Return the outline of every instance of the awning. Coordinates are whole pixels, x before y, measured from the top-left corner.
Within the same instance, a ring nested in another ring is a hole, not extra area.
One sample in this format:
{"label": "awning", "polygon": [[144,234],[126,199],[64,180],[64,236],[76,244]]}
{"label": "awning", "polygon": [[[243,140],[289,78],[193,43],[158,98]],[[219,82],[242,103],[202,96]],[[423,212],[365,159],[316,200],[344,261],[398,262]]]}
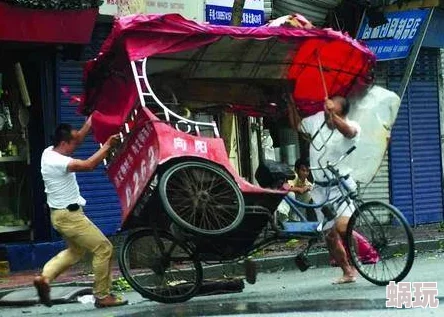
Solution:
{"label": "awning", "polygon": [[10,5],[0,2],[0,41],[30,42],[51,43],[65,43],[80,44],[89,43],[98,12],[97,8],[81,10],[45,10],[24,8]]}
{"label": "awning", "polygon": [[[150,78],[167,75],[162,82],[174,85],[186,102],[216,102],[254,106],[267,105],[278,100],[267,100],[265,93],[257,96],[256,90],[264,91],[268,95],[276,94],[281,99],[284,82],[294,86],[293,98],[299,109],[306,115],[317,112],[324,106],[325,90],[332,95],[345,95],[368,79],[375,62],[375,56],[367,47],[345,34],[329,29],[308,29],[284,27],[237,27],[202,24],[186,19],[176,14],[162,15],[134,15],[121,18],[115,21],[112,31],[102,46],[99,55],[85,65],[85,88],[79,112],[87,114],[97,110],[93,117],[94,134],[101,143],[111,134],[118,130],[133,107],[138,97],[138,91],[134,81],[130,61],[149,59],[143,70]],[[320,73],[320,62],[322,62],[323,78]],[[269,87],[270,80],[277,80]],[[98,122],[103,125],[98,129]]]}

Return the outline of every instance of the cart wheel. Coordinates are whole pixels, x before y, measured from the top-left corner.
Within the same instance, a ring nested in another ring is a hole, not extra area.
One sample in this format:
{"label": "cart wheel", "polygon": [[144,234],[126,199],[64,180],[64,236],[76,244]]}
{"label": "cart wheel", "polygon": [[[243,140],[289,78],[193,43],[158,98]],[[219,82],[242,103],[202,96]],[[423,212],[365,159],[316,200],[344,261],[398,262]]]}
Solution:
{"label": "cart wheel", "polygon": [[363,204],[357,208],[350,219],[347,230],[347,246],[351,259],[352,263],[363,277],[374,284],[383,286],[388,285],[390,281],[398,282],[404,279],[409,272],[413,264],[414,258],[414,242],[412,232],[409,225],[400,211],[388,204],[377,201],[371,201]]}
{"label": "cart wheel", "polygon": [[164,173],[159,182],[159,193],[165,210],[175,223],[184,229],[194,233],[210,235],[219,235],[230,231],[237,227],[241,222],[245,213],[243,196],[239,188],[229,175],[219,168],[207,163],[199,162],[185,162],[173,166]]}
{"label": "cart wheel", "polygon": [[119,256],[119,264],[122,274],[131,286],[144,297],[148,298],[155,301],[165,303],[174,303],[186,301],[194,296],[198,291],[202,283],[202,268],[201,264],[186,245],[175,238],[167,232],[144,229],[130,234],[125,241]]}

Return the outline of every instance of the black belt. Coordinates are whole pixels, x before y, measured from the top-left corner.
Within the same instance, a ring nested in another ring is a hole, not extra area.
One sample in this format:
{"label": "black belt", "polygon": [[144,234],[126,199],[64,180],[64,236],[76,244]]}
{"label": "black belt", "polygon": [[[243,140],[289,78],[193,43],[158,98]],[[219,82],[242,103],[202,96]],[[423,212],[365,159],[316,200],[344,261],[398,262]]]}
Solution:
{"label": "black belt", "polygon": [[[314,181],[315,184],[322,187],[326,187],[335,186],[339,185],[338,179],[337,181],[335,178],[335,180],[323,182],[318,181]],[[346,175],[342,177],[342,179],[347,180],[350,176],[351,175]]]}
{"label": "black belt", "polygon": [[78,204],[71,204],[66,207],[64,208],[52,208],[50,209],[59,210],[66,210],[64,209],[71,211],[76,211],[80,209],[80,205]]}

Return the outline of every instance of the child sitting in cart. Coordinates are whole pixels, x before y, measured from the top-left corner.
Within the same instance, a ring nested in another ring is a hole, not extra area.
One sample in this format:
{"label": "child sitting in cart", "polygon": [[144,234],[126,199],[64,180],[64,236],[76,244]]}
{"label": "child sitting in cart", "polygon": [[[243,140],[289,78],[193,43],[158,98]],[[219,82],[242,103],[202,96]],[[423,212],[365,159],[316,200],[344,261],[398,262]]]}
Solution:
{"label": "child sitting in cart", "polygon": [[[295,174],[295,178],[292,180],[288,180],[288,186],[289,194],[288,194],[291,198],[307,204],[313,203],[310,194],[310,190],[312,189],[312,185],[308,179],[309,171],[309,164],[307,160],[303,159],[298,159],[295,163],[294,170]],[[293,211],[288,203],[283,200],[278,207],[279,217],[280,222],[292,221],[299,221],[297,214]],[[312,209],[306,209],[305,215],[308,221],[317,221],[316,215]]]}
{"label": "child sitting in cart", "polygon": [[[310,172],[309,167],[310,165],[306,159],[298,159],[295,163],[294,169],[295,173],[295,179],[287,181],[290,187],[289,191],[290,190],[293,194],[295,199],[302,202],[306,204],[312,204],[313,202],[311,197],[310,192],[313,186],[311,182],[308,179],[309,174]],[[305,216],[308,221],[317,221],[316,214],[312,208],[305,208]],[[290,212],[289,218],[294,221],[294,214]]]}

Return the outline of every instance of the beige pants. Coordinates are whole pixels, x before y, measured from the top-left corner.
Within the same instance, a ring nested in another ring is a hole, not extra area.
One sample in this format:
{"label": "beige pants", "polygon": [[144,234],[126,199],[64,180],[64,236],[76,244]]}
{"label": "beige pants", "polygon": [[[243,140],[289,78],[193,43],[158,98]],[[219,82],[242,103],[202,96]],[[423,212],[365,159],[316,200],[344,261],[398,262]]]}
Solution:
{"label": "beige pants", "polygon": [[82,259],[86,252],[93,253],[93,259],[92,266],[95,280],[93,290],[94,295],[99,298],[106,296],[110,293],[112,280],[111,269],[111,260],[113,251],[113,247],[111,243],[104,235],[84,214],[82,208],[73,212],[65,209],[57,210],[51,210],[51,221],[54,228],[60,233],[67,243],[68,248],[62,251],[45,264],[43,269],[42,276],[46,277],[51,281],[58,277],[63,272]]}

